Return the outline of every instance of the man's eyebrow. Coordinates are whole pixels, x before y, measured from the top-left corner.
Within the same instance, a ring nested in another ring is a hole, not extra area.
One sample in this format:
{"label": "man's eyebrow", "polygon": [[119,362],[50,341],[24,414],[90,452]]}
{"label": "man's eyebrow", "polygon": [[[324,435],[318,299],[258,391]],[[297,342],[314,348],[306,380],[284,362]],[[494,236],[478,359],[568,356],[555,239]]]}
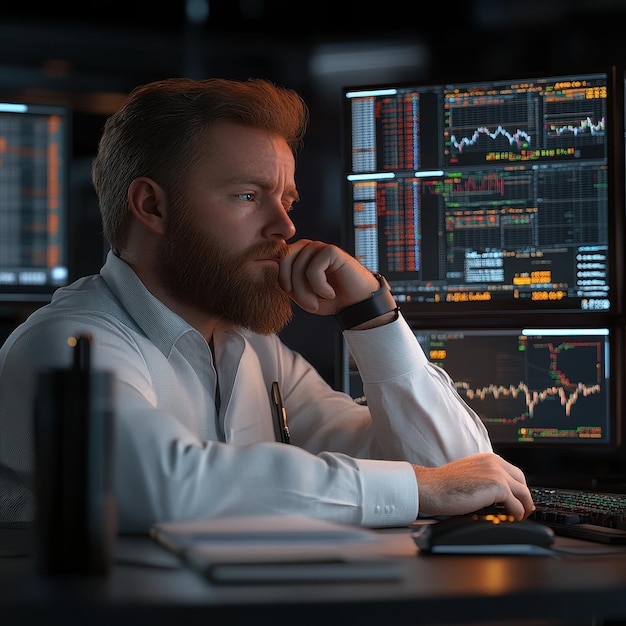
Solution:
{"label": "man's eyebrow", "polygon": [[257,177],[247,176],[235,176],[225,181],[230,184],[253,185],[264,189],[268,189],[273,187],[275,183],[271,180]]}
{"label": "man's eyebrow", "polygon": [[250,184],[263,187],[267,185],[263,180],[258,178],[247,176],[234,176],[225,180],[226,183],[231,184]]}

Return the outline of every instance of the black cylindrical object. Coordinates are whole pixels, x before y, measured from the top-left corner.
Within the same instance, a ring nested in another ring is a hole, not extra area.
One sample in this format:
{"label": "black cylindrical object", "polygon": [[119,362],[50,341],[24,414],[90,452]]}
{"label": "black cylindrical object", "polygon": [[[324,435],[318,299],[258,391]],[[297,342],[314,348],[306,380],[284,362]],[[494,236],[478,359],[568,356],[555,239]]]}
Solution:
{"label": "black cylindrical object", "polygon": [[74,348],[74,363],[71,368],[47,370],[39,374],[34,420],[35,450],[35,521],[38,563],[41,573],[49,575],[108,575],[112,565],[116,533],[116,510],[113,480],[114,376],[111,372],[91,371],[89,361],[89,337],[80,337]]}

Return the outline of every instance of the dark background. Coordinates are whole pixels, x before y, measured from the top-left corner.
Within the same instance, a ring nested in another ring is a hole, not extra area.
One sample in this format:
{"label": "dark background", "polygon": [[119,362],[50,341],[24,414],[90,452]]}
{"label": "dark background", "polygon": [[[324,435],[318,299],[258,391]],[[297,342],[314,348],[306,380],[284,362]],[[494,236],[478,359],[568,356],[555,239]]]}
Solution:
{"label": "dark background", "polygon": [[[265,77],[300,91],[311,107],[311,124],[296,175],[302,201],[293,216],[300,236],[342,242],[341,129],[341,91],[344,86],[392,81],[424,81],[504,75],[510,73],[584,70],[608,64],[625,64],[626,1],[618,0],[473,0],[430,3],[423,0],[383,0],[368,9],[364,1],[234,0],[198,0],[161,2],[133,0],[106,0],[81,3],[48,3],[44,6],[23,2],[0,8],[0,98],[29,102],[47,101],[70,104],[74,112],[71,187],[72,211],[72,277],[98,271],[103,257],[98,210],[90,180],[90,165],[105,118],[117,109],[128,92],[138,84],[171,76],[246,78],[252,76]],[[294,321],[283,333],[284,340],[311,360],[334,385],[340,335],[333,320],[297,311]]]}

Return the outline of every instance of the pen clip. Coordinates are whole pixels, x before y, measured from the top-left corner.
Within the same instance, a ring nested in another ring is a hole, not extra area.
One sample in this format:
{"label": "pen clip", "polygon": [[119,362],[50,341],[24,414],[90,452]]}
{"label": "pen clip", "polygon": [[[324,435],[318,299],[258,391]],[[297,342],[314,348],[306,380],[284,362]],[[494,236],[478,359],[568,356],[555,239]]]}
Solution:
{"label": "pen clip", "polygon": [[272,402],[274,407],[277,432],[276,438],[283,443],[290,444],[290,434],[287,420],[287,416],[278,381],[273,381],[271,390]]}

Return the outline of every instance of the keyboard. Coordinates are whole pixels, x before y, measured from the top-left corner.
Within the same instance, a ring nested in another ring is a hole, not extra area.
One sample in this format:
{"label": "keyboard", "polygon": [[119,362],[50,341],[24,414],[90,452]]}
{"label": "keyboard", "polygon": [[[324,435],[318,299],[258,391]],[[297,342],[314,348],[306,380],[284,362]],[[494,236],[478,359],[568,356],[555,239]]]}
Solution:
{"label": "keyboard", "polygon": [[557,535],[572,537],[607,544],[626,544],[626,494],[622,494],[584,490],[531,486],[530,489],[536,508],[529,519],[539,522],[552,528]]}

